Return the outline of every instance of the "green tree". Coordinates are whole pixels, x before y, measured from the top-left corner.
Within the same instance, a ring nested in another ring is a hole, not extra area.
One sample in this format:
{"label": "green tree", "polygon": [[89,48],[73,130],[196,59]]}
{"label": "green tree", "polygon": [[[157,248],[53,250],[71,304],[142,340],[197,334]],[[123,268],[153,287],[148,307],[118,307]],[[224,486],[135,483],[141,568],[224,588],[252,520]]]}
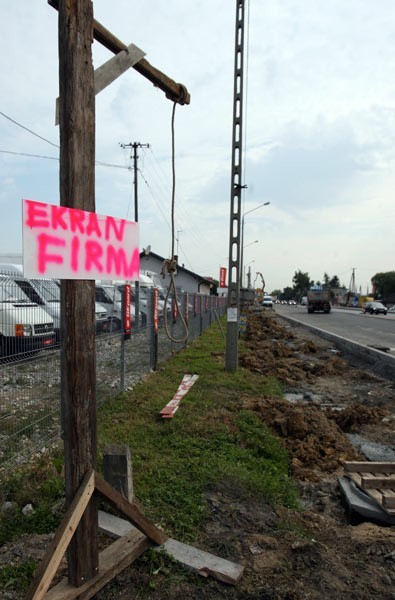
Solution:
{"label": "green tree", "polygon": [[295,272],[292,280],[294,293],[296,297],[300,298],[306,295],[308,290],[314,283],[309,277],[308,273],[304,273],[300,270]]}
{"label": "green tree", "polygon": [[330,279],[329,275],[325,272],[323,278],[323,286],[325,289],[329,289],[330,287]]}
{"label": "green tree", "polygon": [[281,295],[281,299],[284,300],[288,301],[294,299],[295,295],[295,292],[293,288],[291,287],[285,287]]}
{"label": "green tree", "polygon": [[340,281],[338,276],[336,275],[335,275],[330,279],[329,283],[329,287],[333,289],[336,289],[341,287]]}
{"label": "green tree", "polygon": [[372,278],[371,281],[374,287],[376,296],[384,299],[388,296],[395,293],[395,271],[389,271],[375,274]]}

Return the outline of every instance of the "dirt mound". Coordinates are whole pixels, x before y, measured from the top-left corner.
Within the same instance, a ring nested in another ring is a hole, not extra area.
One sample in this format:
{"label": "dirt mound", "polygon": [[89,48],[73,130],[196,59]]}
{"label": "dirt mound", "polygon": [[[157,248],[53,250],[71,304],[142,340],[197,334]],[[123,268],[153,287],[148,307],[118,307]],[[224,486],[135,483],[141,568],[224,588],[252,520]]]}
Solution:
{"label": "dirt mound", "polygon": [[279,323],[274,315],[262,314],[250,314],[248,320],[246,339],[246,344],[248,351],[241,354],[240,359],[241,366],[264,375],[272,375],[288,385],[292,385],[305,381],[313,381],[316,377],[326,374],[343,374],[347,368],[347,362],[327,350],[322,356],[322,348],[316,341],[299,339],[283,325]]}
{"label": "dirt mound", "polygon": [[267,426],[273,430],[282,440],[291,457],[292,476],[301,480],[319,480],[323,473],[334,473],[339,471],[345,461],[362,459],[334,420],[328,417],[326,413],[318,406],[292,404],[288,401],[277,398],[246,398],[244,402],[244,408],[254,411]]}

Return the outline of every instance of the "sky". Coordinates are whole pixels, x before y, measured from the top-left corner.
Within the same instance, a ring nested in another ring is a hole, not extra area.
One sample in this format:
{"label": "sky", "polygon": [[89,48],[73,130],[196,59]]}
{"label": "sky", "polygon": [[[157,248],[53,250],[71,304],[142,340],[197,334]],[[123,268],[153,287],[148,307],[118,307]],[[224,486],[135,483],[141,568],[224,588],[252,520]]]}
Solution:
{"label": "sky", "polygon": [[[348,287],[354,274],[356,286],[365,294],[370,288],[370,279],[375,273],[395,270],[394,202],[395,178],[395,2],[385,0],[245,0],[244,98],[242,170],[244,230],[243,272],[251,271],[252,284],[262,272],[268,292],[290,286],[296,271],[306,272],[315,281],[322,281],[325,272]],[[175,108],[175,248],[181,264],[203,276],[219,277],[219,267],[228,267],[230,226],[232,135],[236,0],[166,0],[93,0],[94,17],[126,45],[133,43],[145,52],[147,61],[170,77],[186,86],[191,96],[191,104]],[[22,198],[59,205],[59,128],[55,126],[55,100],[59,93],[57,12],[43,0],[0,1],[1,14],[0,29],[0,256],[22,254]],[[130,148],[121,147],[136,142],[150,145],[139,150],[138,169],[138,205],[141,246],[169,259],[171,252],[171,199],[172,195],[171,118],[173,103],[138,72],[131,68],[96,97],[96,213],[134,220],[134,181]],[[95,41],[91,49],[95,69],[114,56]]]}

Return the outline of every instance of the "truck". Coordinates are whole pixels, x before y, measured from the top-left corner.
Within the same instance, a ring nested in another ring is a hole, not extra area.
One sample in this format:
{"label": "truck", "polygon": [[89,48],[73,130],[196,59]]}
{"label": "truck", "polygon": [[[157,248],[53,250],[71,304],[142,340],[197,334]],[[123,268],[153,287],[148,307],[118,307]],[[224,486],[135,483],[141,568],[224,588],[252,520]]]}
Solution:
{"label": "truck", "polygon": [[331,310],[330,294],[329,290],[319,289],[310,289],[307,293],[307,307],[308,313],[312,313],[318,311],[320,311],[328,314]]}

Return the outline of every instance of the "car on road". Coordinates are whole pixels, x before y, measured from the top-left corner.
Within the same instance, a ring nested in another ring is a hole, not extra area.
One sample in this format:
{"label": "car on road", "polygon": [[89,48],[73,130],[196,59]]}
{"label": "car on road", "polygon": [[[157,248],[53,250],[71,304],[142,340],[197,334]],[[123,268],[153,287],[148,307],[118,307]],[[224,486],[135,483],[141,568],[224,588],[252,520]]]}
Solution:
{"label": "car on road", "polygon": [[369,301],[371,302],[366,302],[363,306],[363,313],[374,314],[380,314],[387,315],[388,310],[386,306],[384,306],[381,302],[375,301]]}
{"label": "car on road", "polygon": [[268,307],[272,308],[273,306],[273,300],[271,296],[267,295],[265,295],[261,303],[263,307]]}

